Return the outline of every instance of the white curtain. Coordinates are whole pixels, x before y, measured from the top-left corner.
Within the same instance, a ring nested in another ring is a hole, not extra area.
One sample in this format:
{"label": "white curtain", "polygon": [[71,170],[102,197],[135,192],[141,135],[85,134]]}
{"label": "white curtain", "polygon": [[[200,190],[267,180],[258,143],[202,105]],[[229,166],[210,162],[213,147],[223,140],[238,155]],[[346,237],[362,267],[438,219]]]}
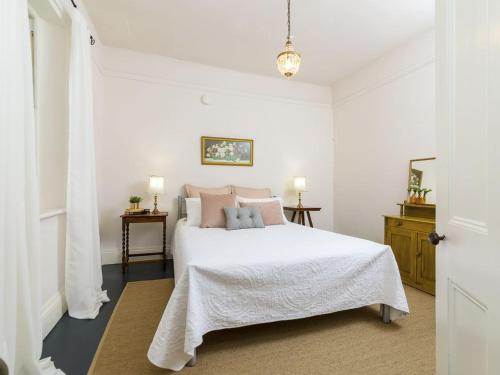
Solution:
{"label": "white curtain", "polygon": [[54,368],[50,360],[39,361],[42,348],[41,316],[40,261],[38,182],[36,172],[36,160],[31,51],[30,46],[28,9],[26,0],[0,0],[0,33],[1,37],[0,50],[0,357],[7,365],[11,374],[21,375],[44,374],[63,374]]}
{"label": "white curtain", "polygon": [[72,28],[69,87],[69,146],[67,200],[66,266],[66,297],[70,316],[81,319],[92,319],[96,317],[103,302],[109,301],[106,291],[102,291],[102,278],[100,244],[98,218],[93,126],[92,62],[91,57],[90,36],[85,19],[77,9],[71,9]]}

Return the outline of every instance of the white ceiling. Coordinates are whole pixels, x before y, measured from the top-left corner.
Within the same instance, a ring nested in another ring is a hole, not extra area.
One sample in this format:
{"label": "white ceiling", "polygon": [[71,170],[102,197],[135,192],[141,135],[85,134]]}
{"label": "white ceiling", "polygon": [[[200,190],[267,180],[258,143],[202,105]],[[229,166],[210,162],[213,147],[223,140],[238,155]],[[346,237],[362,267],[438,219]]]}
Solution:
{"label": "white ceiling", "polygon": [[[274,76],[279,76],[275,66],[276,55],[283,49],[286,33],[286,0],[83,0],[89,14],[103,43],[107,45],[242,71]],[[341,77],[358,69],[419,33],[431,28],[434,22],[434,0],[292,0],[292,32],[295,47],[302,55],[301,69],[294,79],[319,84],[331,84]]]}

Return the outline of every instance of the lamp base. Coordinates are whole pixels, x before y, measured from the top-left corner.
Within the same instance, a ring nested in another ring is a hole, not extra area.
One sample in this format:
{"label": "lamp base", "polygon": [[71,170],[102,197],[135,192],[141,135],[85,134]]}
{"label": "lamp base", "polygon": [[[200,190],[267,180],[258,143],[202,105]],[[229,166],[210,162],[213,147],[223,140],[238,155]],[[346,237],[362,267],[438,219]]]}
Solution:
{"label": "lamp base", "polygon": [[155,194],[154,197],[154,208],[152,212],[152,214],[156,215],[160,213],[160,210],[159,212],[157,205],[158,207],[157,202],[157,194]]}
{"label": "lamp base", "polygon": [[303,206],[301,202],[301,192],[299,192],[298,195],[298,203],[297,208],[303,208]]}

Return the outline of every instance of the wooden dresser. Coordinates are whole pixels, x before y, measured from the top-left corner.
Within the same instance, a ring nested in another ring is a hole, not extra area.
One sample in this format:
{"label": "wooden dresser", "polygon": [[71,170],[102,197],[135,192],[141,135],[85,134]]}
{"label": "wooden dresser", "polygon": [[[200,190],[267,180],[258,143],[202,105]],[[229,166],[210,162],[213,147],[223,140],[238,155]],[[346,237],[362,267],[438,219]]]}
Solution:
{"label": "wooden dresser", "polygon": [[401,210],[400,215],[388,215],[384,216],[385,222],[385,244],[390,245],[394,253],[398,265],[402,280],[404,283],[434,295],[435,291],[435,247],[428,240],[428,234],[435,231],[435,206],[427,205],[422,206],[418,205],[413,205],[401,204]]}

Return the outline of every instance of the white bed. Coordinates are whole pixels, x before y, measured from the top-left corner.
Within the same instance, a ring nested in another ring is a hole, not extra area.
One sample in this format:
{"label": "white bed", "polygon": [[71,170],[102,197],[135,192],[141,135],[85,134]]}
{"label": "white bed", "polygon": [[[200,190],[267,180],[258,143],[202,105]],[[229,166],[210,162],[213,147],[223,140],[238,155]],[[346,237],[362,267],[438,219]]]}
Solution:
{"label": "white bed", "polygon": [[391,306],[385,312],[394,321],[410,312],[395,259],[390,247],[372,242],[290,223],[263,228],[228,231],[224,229],[204,229],[186,225],[186,220],[181,218],[176,225],[173,244],[173,250],[176,284],[148,352],[148,358],[155,365],[177,371],[182,369],[196,354],[196,347],[202,343],[204,334],[211,331],[269,322],[302,318],[376,304]]}

